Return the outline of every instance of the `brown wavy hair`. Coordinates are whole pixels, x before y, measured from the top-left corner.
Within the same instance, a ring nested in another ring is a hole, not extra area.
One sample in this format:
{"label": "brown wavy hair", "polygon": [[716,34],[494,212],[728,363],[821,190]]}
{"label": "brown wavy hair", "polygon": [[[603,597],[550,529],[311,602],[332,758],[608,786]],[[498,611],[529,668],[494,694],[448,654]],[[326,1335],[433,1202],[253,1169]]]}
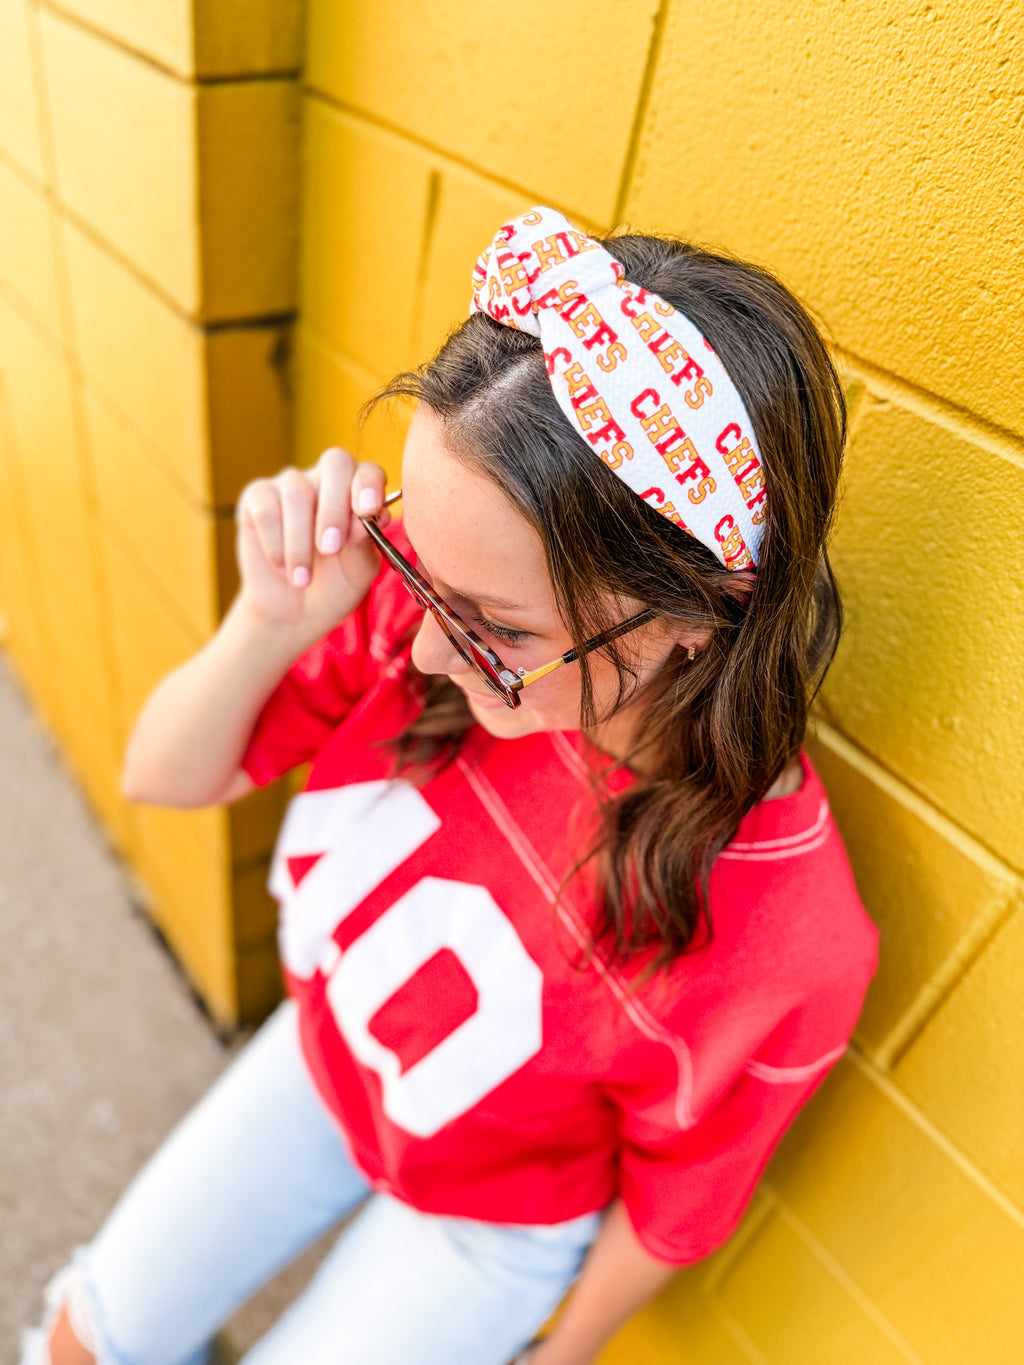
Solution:
{"label": "brown wavy hair", "polygon": [[[841,623],[840,601],[826,551],[846,435],[842,388],[826,347],[806,309],[771,275],[761,268],[669,238],[625,234],[604,242],[630,281],[662,296],[700,328],[729,371],[750,416],[763,457],[768,513],[754,582],[725,570],[708,548],[667,521],[604,466],[556,405],[539,340],[475,313],[453,331],[436,356],[415,372],[398,375],[368,406],[403,395],[424,403],[440,418],[450,453],[493,480],[541,536],[561,616],[577,645],[614,623],[616,602],[630,597],[710,638],[693,663],[677,648],[648,688],[634,753],[644,755],[635,784],[601,803],[601,837],[580,859],[598,857],[602,895],[594,937],[621,959],[655,944],[657,968],[706,939],[711,927],[707,885],[712,864],[746,813],[762,798],[800,748],[811,700],[835,651]],[[424,711],[397,743],[403,761],[452,753],[472,720],[460,691],[444,679],[424,679]],[[606,648],[619,669],[618,705],[636,692],[627,639]],[[596,722],[590,672],[583,657],[581,727]]]}

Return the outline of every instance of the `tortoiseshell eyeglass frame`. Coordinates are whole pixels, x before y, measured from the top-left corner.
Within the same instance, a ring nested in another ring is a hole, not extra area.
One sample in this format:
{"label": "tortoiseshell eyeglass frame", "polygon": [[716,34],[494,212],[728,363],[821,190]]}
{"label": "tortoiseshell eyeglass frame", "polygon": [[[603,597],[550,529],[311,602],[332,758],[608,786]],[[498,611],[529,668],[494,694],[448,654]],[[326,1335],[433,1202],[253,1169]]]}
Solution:
{"label": "tortoiseshell eyeglass frame", "polygon": [[[585,642],[580,649],[572,648],[553,661],[530,671],[509,669],[494,651],[436,594],[431,586],[386,538],[377,523],[376,514],[361,518],[372,540],[384,559],[401,577],[410,593],[420,606],[429,610],[442,631],[461,657],[495,695],[503,699],[509,708],[514,709],[521,705],[519,693],[526,686],[559,668],[649,622],[660,614],[655,610],[648,608]],[[385,506],[389,507],[403,497],[400,489],[385,497]]]}

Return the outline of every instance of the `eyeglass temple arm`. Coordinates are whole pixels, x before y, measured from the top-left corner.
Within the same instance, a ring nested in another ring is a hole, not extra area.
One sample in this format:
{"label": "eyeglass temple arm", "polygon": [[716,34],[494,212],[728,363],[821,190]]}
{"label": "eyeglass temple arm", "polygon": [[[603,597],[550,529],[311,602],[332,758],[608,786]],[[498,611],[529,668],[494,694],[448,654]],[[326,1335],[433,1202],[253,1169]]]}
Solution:
{"label": "eyeglass temple arm", "polygon": [[581,652],[585,654],[596,648],[608,643],[657,617],[659,613],[654,608],[649,608],[614,627],[586,641],[580,650],[574,646],[558,659],[531,672],[520,674],[517,680],[519,686],[524,686],[546,675],[564,665],[575,661]]}

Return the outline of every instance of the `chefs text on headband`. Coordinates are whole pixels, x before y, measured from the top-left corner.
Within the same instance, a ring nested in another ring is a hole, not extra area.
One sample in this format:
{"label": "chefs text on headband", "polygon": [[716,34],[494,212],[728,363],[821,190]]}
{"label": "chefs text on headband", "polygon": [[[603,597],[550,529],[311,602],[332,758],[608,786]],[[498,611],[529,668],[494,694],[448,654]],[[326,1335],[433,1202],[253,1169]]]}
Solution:
{"label": "chefs text on headband", "polygon": [[536,208],[502,227],[476,264],[471,309],[541,338],[553,392],[562,410],[601,459],[643,499],[709,548],[729,570],[756,566],[766,512],[763,470],[749,415],[723,364],[691,321],[658,296],[625,280],[623,266],[603,247],[550,208]]}

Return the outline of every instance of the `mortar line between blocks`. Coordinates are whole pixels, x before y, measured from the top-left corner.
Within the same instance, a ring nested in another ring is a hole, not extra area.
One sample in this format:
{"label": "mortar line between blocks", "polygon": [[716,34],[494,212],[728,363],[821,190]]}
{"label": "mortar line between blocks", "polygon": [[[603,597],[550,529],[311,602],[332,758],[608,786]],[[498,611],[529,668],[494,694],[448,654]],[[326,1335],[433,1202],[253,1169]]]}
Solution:
{"label": "mortar line between blocks", "polygon": [[620,224],[632,186],[640,144],[652,93],[669,4],[669,0],[660,0],[653,19],[651,35],[632,125],[613,211],[612,226]]}
{"label": "mortar line between blocks", "polygon": [[701,1288],[705,1295],[716,1295],[719,1286],[761,1230],[773,1212],[777,1200],[773,1192],[763,1182],[757,1189],[754,1204],[741,1224],[714,1258],[715,1264],[702,1279]]}
{"label": "mortar line between blocks", "polygon": [[1024,1212],[986,1175],[958,1149],[947,1135],[901,1091],[893,1079],[857,1048],[851,1047],[846,1054],[852,1064],[883,1093],[973,1185],[997,1206],[1016,1227],[1024,1230]]}
{"label": "mortar line between blocks", "polygon": [[414,355],[420,351],[420,332],[423,316],[426,285],[430,258],[442,191],[442,176],[438,167],[430,167],[427,194],[422,228],[420,249],[409,332],[410,349]]}
{"label": "mortar line between blocks", "polygon": [[55,193],[53,207],[59,216],[78,231],[186,324],[206,334],[214,334],[220,331],[281,325],[293,322],[298,315],[297,307],[290,309],[223,319],[204,319],[189,311],[133,260]]}
{"label": "mortar line between blocks", "polygon": [[777,1215],[790,1229],[861,1310],[905,1357],[911,1365],[928,1365],[914,1349],[828,1249],[787,1206],[781,1196],[774,1192]]}
{"label": "mortar line between blocks", "polygon": [[1009,896],[997,908],[971,925],[916,996],[899,1022],[872,1053],[878,1065],[889,1072],[896,1067],[955,989],[962,978],[973,966],[1017,909],[1016,897]]}
{"label": "mortar line between blocks", "polygon": [[47,10],[67,24],[116,49],[140,61],[163,76],[174,80],[181,84],[193,84],[193,78],[166,64],[152,55],[136,47],[119,35],[115,35],[85,19],[79,14],[65,8],[55,0],[34,0],[38,10]]}
{"label": "mortar line between blocks", "polygon": [[561,212],[577,225],[589,232],[602,233],[608,224],[548,196],[542,196],[535,190],[485,169],[478,164],[438,145],[357,105],[337,99],[327,92],[311,84],[304,84],[301,91],[304,96],[317,100],[330,110],[379,130],[427,153],[442,164],[470,172],[484,183],[504,189],[522,197],[525,205],[544,204]]}
{"label": "mortar line between blocks", "polygon": [[959,407],[950,401],[885,370],[862,357],[840,348],[838,352],[844,366],[852,376],[861,378],[875,397],[884,399],[965,440],[1002,458],[1018,467],[1024,468],[1024,439],[1007,428]]}
{"label": "mortar line between blocks", "polygon": [[872,397],[865,378],[852,368],[844,367],[842,373],[844,380],[854,380],[852,399],[847,408],[847,418],[846,447],[844,458],[848,457],[849,451],[863,417],[871,407]]}
{"label": "mortar line between blocks", "polygon": [[773,1365],[760,1349],[732,1313],[720,1299],[716,1293],[708,1294],[708,1303],[741,1351],[753,1365]]}
{"label": "mortar line between blocks", "polygon": [[381,377],[370,369],[366,362],[344,347],[330,340],[314,327],[306,316],[300,315],[297,332],[312,341],[317,348],[331,358],[337,357],[343,360],[356,371],[357,375],[367,386],[375,389],[385,382]]}
{"label": "mortar line between blocks", "polygon": [[111,627],[113,599],[106,561],[100,544],[98,479],[86,407],[86,381],[74,308],[64,219],[59,210],[60,197],[54,127],[39,5],[29,5],[26,11],[38,129],[46,176],[47,226],[58,298],[63,356],[68,379],[73,431],[77,446],[76,461],[82,481],[86,510],[93,521],[87,532],[87,553],[104,615],[99,632],[100,659],[106,693],[110,702],[115,738],[124,742],[123,691]]}
{"label": "mortar line between blocks", "polygon": [[924,795],[903,777],[885,765],[883,761],[854,742],[833,722],[817,711],[813,717],[812,732],[855,768],[870,777],[872,781],[910,810],[944,840],[956,847],[991,876],[1007,883],[1008,888],[1024,889],[1024,879],[1020,870],[999,853],[963,827],[929,797]]}
{"label": "mortar line between blocks", "polygon": [[[57,0],[35,0],[38,8],[47,10],[75,28],[139,61],[162,75],[183,85],[208,86],[232,83],[251,83],[259,81],[297,81],[302,72],[301,64],[291,67],[274,68],[257,72],[247,71],[230,74],[205,75],[195,70],[187,72],[175,67],[151,52],[145,51],[123,36],[92,23],[80,14],[66,8]],[[195,54],[193,45],[189,54],[194,68]]]}
{"label": "mortar line between blocks", "polygon": [[35,193],[42,198],[47,198],[48,188],[45,179],[40,179],[31,168],[23,162],[7,147],[0,145],[0,165],[5,169],[27,189]]}

